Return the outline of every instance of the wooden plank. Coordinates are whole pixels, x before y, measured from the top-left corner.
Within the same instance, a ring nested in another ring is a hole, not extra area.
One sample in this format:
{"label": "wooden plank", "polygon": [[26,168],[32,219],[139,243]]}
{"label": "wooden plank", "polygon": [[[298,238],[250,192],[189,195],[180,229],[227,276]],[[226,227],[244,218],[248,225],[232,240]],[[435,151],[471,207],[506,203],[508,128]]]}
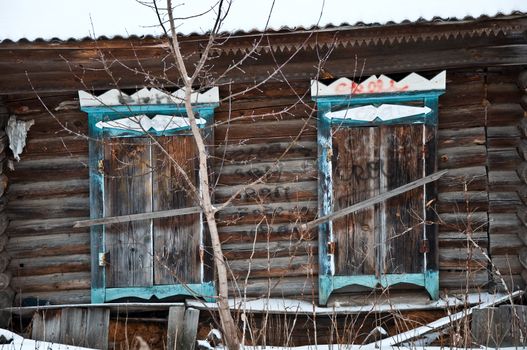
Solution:
{"label": "wooden plank", "polygon": [[84,345],[85,347],[104,350],[108,349],[109,337],[110,309],[108,308],[90,308],[88,310],[85,334],[86,341]]}
{"label": "wooden plank", "polygon": [[178,349],[177,344],[178,337],[182,331],[184,318],[185,314],[185,306],[174,306],[169,308],[168,320],[167,339],[167,350],[174,350]]}
{"label": "wooden plank", "polygon": [[18,277],[18,276],[13,277],[11,281],[11,286],[16,290],[21,290],[27,293],[36,292],[55,292],[65,290],[86,289],[90,288],[90,278],[91,276],[89,272],[74,272],[72,273],[62,273],[33,276]]}
{"label": "wooden plank", "polygon": [[[201,282],[200,244],[201,240],[201,217],[199,213],[187,215],[153,219],[154,249],[154,284],[168,284],[197,283]],[[197,184],[197,151],[193,137],[178,136],[178,137],[160,138],[156,139],[173,160],[169,159],[158,146],[152,148],[152,159],[155,166],[153,184],[153,210],[158,211],[191,207],[197,204],[196,196],[185,182],[184,178],[172,162],[175,161],[186,173],[193,182],[193,186]]]}
{"label": "wooden plank", "polygon": [[[420,243],[424,236],[425,209],[424,204],[424,187],[418,187],[395,197],[386,200],[384,204],[385,236],[378,243],[386,247],[386,254],[382,257],[384,261],[380,273],[421,273],[424,265],[424,257],[420,251]],[[424,163],[423,142],[424,125],[402,125],[390,127],[381,127],[381,158],[385,163],[383,167],[385,176],[386,191],[389,191],[422,178],[424,174]]]}
{"label": "wooden plank", "polygon": [[[152,212],[152,166],[149,140],[138,138],[124,138],[122,139],[114,139],[104,144],[105,150],[104,158],[107,162],[104,179],[105,185],[104,197],[105,213],[109,216],[117,216],[149,212]],[[110,254],[110,263],[107,267],[106,282],[107,287],[129,287],[150,286],[153,282],[152,274],[153,260],[151,222],[148,220],[106,225],[105,234],[105,248]]]}
{"label": "wooden plank", "polygon": [[442,148],[438,150],[439,162],[439,169],[465,168],[466,167],[481,166],[486,164],[487,150],[485,146],[479,145],[475,146]]}
{"label": "wooden plank", "polygon": [[24,254],[14,254],[14,258],[9,262],[9,270],[13,272],[16,276],[33,276],[37,275],[58,273],[79,272],[85,272],[90,271],[90,258],[89,254],[62,255],[64,256],[55,255],[44,257],[37,256],[29,257],[24,257]]}
{"label": "wooden plank", "polygon": [[[346,215],[353,212],[381,202],[387,199],[395,196],[428,183],[435,181],[448,172],[447,170],[443,170],[430,175],[402,186],[396,189],[392,190],[371,198],[360,203],[353,205],[338,212],[335,212],[330,215],[325,216],[299,226],[301,230],[309,229],[315,227],[320,224]],[[441,215],[446,219],[449,217],[446,215]],[[486,212],[485,217],[486,219]]]}
{"label": "wooden plank", "polygon": [[185,310],[182,331],[178,335],[176,343],[176,349],[187,349],[192,350],[195,348],[199,319],[199,315],[200,311],[196,309],[189,309],[191,308]]}
{"label": "wooden plank", "polygon": [[438,180],[438,189],[439,193],[454,191],[485,191],[487,188],[487,171],[485,166],[476,166],[474,167],[470,167],[454,169],[449,169],[449,172]]}
{"label": "wooden plank", "polygon": [[481,126],[481,127],[466,128],[460,129],[443,129],[438,131],[438,145],[437,145],[440,149],[444,148],[453,147],[470,146],[479,145],[485,145],[486,141],[485,136],[485,128]]}
{"label": "wooden plank", "polygon": [[87,309],[77,308],[66,308],[61,310],[61,323],[59,339],[58,343],[69,344],[67,345],[84,346],[86,339],[87,341],[85,332],[87,324]]}
{"label": "wooden plank", "polygon": [[[380,189],[380,174],[382,170],[379,152],[379,141],[380,133],[379,128],[371,127],[369,128],[336,128],[333,132],[333,195],[334,201],[333,210],[338,211],[377,195]],[[380,226],[376,206],[371,206],[342,217],[333,221],[333,233],[337,246],[335,250],[335,274],[345,276],[356,275],[375,275],[378,240]]]}

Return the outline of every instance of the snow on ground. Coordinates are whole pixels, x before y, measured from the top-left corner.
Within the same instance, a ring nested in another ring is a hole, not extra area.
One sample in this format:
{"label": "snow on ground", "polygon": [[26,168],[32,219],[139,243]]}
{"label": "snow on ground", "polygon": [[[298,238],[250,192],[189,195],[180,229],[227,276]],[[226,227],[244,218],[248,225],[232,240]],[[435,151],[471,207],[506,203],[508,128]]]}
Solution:
{"label": "snow on ground", "polygon": [[4,337],[5,341],[10,342],[7,344],[0,344],[0,350],[91,350],[88,348],[79,347],[68,345],[60,344],[41,341],[37,341],[24,338],[14,333],[4,329],[0,329],[0,337]]}
{"label": "snow on ground", "polygon": [[[222,29],[228,32],[273,29],[332,25],[353,24],[358,22],[371,23],[401,22],[405,20],[415,21],[421,18],[430,20],[436,17],[461,19],[467,16],[478,17],[482,15],[494,16],[499,13],[508,14],[514,11],[527,11],[527,0],[443,0],[439,1],[425,0],[371,0],[367,1],[347,0],[232,0],[232,5]],[[62,39],[105,36],[154,35],[163,34],[152,6],[152,0],[74,0],[26,0],[22,1],[0,0],[0,40],[9,39],[16,41],[22,38],[33,40],[37,38],[50,39],[55,37]],[[220,0],[173,0],[178,25],[178,31],[183,34],[207,32],[212,26],[215,11],[210,9]],[[159,7],[165,6],[165,0],[156,0]],[[193,18],[187,18],[198,14],[204,14]]]}

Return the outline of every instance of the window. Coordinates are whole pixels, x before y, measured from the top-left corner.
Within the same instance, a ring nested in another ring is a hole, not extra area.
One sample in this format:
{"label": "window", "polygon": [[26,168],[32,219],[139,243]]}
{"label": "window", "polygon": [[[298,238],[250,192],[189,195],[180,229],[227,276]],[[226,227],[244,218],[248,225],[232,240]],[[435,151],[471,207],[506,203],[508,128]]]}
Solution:
{"label": "window", "polygon": [[[319,173],[319,216],[325,216],[429,175],[436,171],[435,149],[436,145],[437,107],[438,96],[444,91],[445,77],[445,71],[429,81],[414,73],[398,82],[383,76],[370,78],[359,84],[346,79],[340,79],[327,86],[316,81],[312,82],[312,95],[317,104],[318,113]],[[433,219],[433,211],[425,205],[435,196],[434,184],[427,184],[386,200],[380,203],[319,226],[319,292],[320,304],[326,304],[330,295],[334,290],[354,285],[371,288],[386,287],[401,283],[406,283],[424,287],[433,299],[437,299],[439,286],[435,225],[431,223]]]}
{"label": "window", "polygon": [[[192,187],[199,189],[199,173],[196,147],[184,106],[172,102],[177,100],[177,96],[171,96],[154,89],[144,89],[130,96],[116,90],[109,91],[98,97],[79,91],[82,110],[88,113],[90,140],[90,206],[92,219],[116,217],[127,215],[194,207],[198,205],[196,192]],[[201,296],[209,299],[215,294],[211,270],[212,260],[205,250],[208,245],[200,212],[186,215],[128,221],[91,226],[92,272],[92,303],[106,302],[123,298],[159,299],[181,295]],[[202,128],[206,139],[211,137],[210,129],[205,127],[212,124],[213,112],[218,100],[218,89],[214,88],[203,94],[193,93],[199,103],[193,104],[198,124]],[[182,168],[187,175],[187,179],[178,168]]]}

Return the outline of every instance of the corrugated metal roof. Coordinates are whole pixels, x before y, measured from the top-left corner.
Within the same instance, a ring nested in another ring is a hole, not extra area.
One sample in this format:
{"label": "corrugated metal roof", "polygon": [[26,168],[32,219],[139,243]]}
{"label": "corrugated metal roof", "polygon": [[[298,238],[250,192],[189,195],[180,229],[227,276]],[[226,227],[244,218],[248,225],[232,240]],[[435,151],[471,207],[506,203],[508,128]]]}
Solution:
{"label": "corrugated metal roof", "polygon": [[[522,14],[527,11],[527,1],[513,0],[494,1],[490,0],[453,0],[431,1],[403,0],[396,2],[389,0],[373,0],[363,3],[357,1],[331,0],[275,0],[244,1],[234,0],[222,28],[223,35],[247,35],[260,33],[264,31],[270,34],[314,30],[331,30],[335,28],[350,28],[419,23],[465,21]],[[157,17],[151,9],[140,5],[136,0],[93,0],[85,2],[55,0],[18,2],[0,5],[0,41],[9,42],[56,42],[89,40],[93,39],[156,38],[163,36],[163,30],[156,25]],[[198,0],[176,7],[176,16],[185,17],[193,13],[206,13],[195,18],[178,20],[180,34],[189,37],[206,33],[214,17],[214,11],[207,11],[217,0]]]}

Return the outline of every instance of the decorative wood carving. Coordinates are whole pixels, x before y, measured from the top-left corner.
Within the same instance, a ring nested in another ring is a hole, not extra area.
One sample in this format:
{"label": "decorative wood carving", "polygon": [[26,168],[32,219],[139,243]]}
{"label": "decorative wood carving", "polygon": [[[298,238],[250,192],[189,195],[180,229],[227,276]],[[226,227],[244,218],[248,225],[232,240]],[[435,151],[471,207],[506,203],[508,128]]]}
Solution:
{"label": "decorative wood carving", "polygon": [[[165,104],[180,105],[184,103],[185,92],[185,88],[180,89],[170,94],[154,88],[144,88],[131,95],[128,95],[117,89],[110,90],[98,96],[95,96],[82,90],[78,92],[80,105],[82,107],[112,106],[129,105],[156,105]],[[219,92],[218,87],[214,87],[203,93],[193,91],[191,94],[191,103],[219,103]]]}
{"label": "decorative wood carving", "polygon": [[[152,129],[159,132],[177,129],[181,129],[190,128],[189,119],[184,117],[165,115],[157,115],[151,118],[145,115],[134,115],[136,116],[127,117],[110,121],[100,121],[96,123],[96,127],[100,129],[107,128],[117,129],[131,131],[146,132]],[[196,121],[198,125],[202,125],[207,124],[205,120],[201,118],[197,118]]]}
{"label": "decorative wood carving", "polygon": [[423,114],[427,114],[432,110],[428,107],[418,107],[401,105],[387,104],[383,104],[377,107],[373,105],[369,105],[331,112],[326,113],[325,117],[332,119],[354,120],[359,121],[373,121],[378,118],[384,121],[414,116]]}
{"label": "decorative wood carving", "polygon": [[357,83],[347,78],[341,78],[328,85],[315,80],[311,80],[311,93],[312,97],[349,95],[364,94],[395,93],[417,91],[440,90],[444,90],[446,86],[446,70],[429,80],[416,73],[412,73],[407,76],[398,82],[384,75],[377,76],[373,75],[361,83]]}

